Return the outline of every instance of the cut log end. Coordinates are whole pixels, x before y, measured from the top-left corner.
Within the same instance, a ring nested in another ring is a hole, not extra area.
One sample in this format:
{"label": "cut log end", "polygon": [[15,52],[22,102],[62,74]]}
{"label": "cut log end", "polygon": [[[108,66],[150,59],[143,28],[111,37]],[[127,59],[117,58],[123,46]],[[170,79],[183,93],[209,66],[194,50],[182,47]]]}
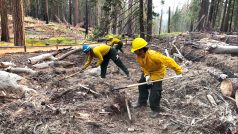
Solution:
{"label": "cut log end", "polygon": [[220,90],[221,88],[221,93],[225,96],[229,96],[234,98],[235,96],[235,94],[238,89],[238,78],[228,78],[224,79],[221,83]]}
{"label": "cut log end", "polygon": [[228,79],[224,79],[221,83],[220,90],[221,88],[221,93],[225,96],[231,96],[232,94],[233,89],[232,84],[232,82]]}

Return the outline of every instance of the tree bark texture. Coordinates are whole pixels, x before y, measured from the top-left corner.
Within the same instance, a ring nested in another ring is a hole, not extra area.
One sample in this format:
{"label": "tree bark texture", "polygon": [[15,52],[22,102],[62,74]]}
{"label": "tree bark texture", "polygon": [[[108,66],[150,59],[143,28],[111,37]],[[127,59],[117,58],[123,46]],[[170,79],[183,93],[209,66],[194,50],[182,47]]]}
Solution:
{"label": "tree bark texture", "polygon": [[[171,11],[169,6],[168,17],[168,33],[170,33],[170,20],[171,16],[170,18],[171,14]],[[190,24],[190,26],[191,26],[191,25]],[[190,27],[190,29],[191,29],[191,28]]]}
{"label": "tree bark texture", "polygon": [[48,0],[45,0],[45,18],[46,24],[49,24],[49,11],[48,8],[49,10],[48,6],[49,8],[48,4]]}
{"label": "tree bark texture", "polygon": [[23,12],[24,14],[23,5],[23,0],[12,0],[13,10],[13,19],[14,35],[14,45],[17,46],[25,46],[25,41],[24,24],[24,16]]}
{"label": "tree bark texture", "polygon": [[132,6],[133,8],[133,0],[129,0],[128,3],[129,4],[128,9],[130,8],[129,13],[128,21],[127,34],[130,35],[132,34],[132,26],[133,28],[132,23],[132,15],[131,15],[133,10]]}
{"label": "tree bark texture", "polygon": [[0,0],[0,4],[1,8],[0,7],[1,21],[1,41],[10,42],[9,32],[8,23],[7,9],[6,0]]}
{"label": "tree bark texture", "polygon": [[143,38],[145,37],[144,32],[144,19],[143,15],[144,17],[143,12],[143,0],[138,1],[140,2],[139,5],[139,15],[140,13],[139,17],[140,31],[140,37]]}
{"label": "tree bark texture", "polygon": [[78,0],[74,0],[74,26],[76,26],[78,22],[78,10],[79,12],[78,7]]}
{"label": "tree bark texture", "polygon": [[147,34],[146,38],[147,36],[147,41],[150,42],[152,34],[152,7],[153,9],[152,5],[153,7],[152,0],[148,0],[147,3],[148,1],[147,6]]}
{"label": "tree bark texture", "polygon": [[198,25],[198,31],[204,31],[207,25],[206,23],[206,19],[203,18],[203,16],[207,17],[208,13],[209,1],[205,0],[202,0],[201,3],[201,5],[199,6],[201,6],[199,15],[199,19],[200,21]]}

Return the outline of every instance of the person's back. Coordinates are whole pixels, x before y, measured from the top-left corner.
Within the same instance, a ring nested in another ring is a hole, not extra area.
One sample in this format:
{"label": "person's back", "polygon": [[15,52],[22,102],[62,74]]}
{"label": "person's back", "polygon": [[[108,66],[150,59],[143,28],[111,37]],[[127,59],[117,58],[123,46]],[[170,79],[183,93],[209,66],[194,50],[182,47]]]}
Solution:
{"label": "person's back", "polygon": [[166,67],[172,68],[177,73],[181,73],[182,71],[181,67],[177,65],[177,64],[173,59],[162,54],[161,53],[154,50],[148,49],[145,54],[145,57],[143,58],[139,56],[136,57],[137,61],[141,66],[144,70],[146,72],[150,73],[151,77],[152,80],[161,79],[165,76],[166,72]]}

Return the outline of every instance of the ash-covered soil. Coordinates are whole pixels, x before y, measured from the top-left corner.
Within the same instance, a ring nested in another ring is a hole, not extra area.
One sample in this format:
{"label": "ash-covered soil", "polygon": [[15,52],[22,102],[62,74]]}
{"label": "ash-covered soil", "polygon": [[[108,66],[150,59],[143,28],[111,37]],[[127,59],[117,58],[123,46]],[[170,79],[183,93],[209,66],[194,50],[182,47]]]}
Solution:
{"label": "ash-covered soil", "polygon": [[[127,112],[111,113],[107,111],[110,106],[114,104],[114,98],[116,94],[123,94],[131,102],[137,101],[138,92],[137,87],[123,89],[119,92],[111,92],[111,88],[137,83],[140,77],[141,73],[139,65],[136,63],[134,54],[130,53],[130,45],[124,46],[125,54],[120,53],[121,59],[128,68],[131,74],[131,80],[127,80],[125,76],[116,66],[111,60],[109,64],[106,79],[101,79],[98,75],[94,74],[81,73],[69,78],[60,81],[60,79],[76,72],[84,63],[86,59],[82,52],[73,54],[63,60],[75,63],[73,67],[69,68],[51,67],[44,69],[36,69],[27,63],[28,58],[42,53],[25,53],[7,54],[0,57],[0,62],[5,61],[9,61],[13,62],[19,67],[27,66],[39,72],[33,75],[20,75],[27,79],[26,85],[31,88],[35,89],[38,93],[33,93],[29,92],[24,95],[20,94],[8,93],[6,88],[4,92],[15,98],[0,98],[0,132],[5,134],[22,133],[66,133],[71,134],[76,133],[80,134],[85,133],[99,134],[110,133],[192,133],[210,133],[214,134],[233,133],[238,133],[238,127],[237,110],[235,102],[223,98],[219,90],[219,81],[210,73],[218,69],[225,72],[237,73],[237,64],[238,58],[230,55],[220,55],[214,54],[208,55],[201,60],[187,64],[177,62],[184,67],[183,77],[179,79],[174,79],[163,81],[163,88],[161,106],[162,110],[158,118],[154,119],[149,117],[150,107],[138,109],[129,108],[133,119],[130,121],[128,117]],[[206,95],[211,95],[215,100],[217,105],[213,106],[209,101]],[[95,94],[80,86],[81,84],[100,94]],[[173,71],[168,68],[167,77],[175,75]],[[162,50],[154,46],[153,49]]]}

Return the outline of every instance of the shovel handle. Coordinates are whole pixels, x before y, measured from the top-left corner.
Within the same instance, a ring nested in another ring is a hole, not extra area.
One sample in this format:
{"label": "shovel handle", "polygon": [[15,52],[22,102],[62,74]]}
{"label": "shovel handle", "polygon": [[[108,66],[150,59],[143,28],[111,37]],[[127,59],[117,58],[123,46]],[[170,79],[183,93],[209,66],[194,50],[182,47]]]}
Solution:
{"label": "shovel handle", "polygon": [[78,72],[77,72],[67,76],[60,79],[58,80],[60,81],[66,79],[67,79],[81,73],[80,71]]}
{"label": "shovel handle", "polygon": [[[118,90],[127,88],[132,87],[143,85],[148,84],[148,82],[142,82],[143,83],[138,83],[125,86],[116,88],[112,89],[114,90]],[[152,81],[148,81],[151,83],[153,83],[157,82],[171,79],[176,78],[183,77],[181,76],[176,76],[178,75],[170,77],[157,80]]]}

